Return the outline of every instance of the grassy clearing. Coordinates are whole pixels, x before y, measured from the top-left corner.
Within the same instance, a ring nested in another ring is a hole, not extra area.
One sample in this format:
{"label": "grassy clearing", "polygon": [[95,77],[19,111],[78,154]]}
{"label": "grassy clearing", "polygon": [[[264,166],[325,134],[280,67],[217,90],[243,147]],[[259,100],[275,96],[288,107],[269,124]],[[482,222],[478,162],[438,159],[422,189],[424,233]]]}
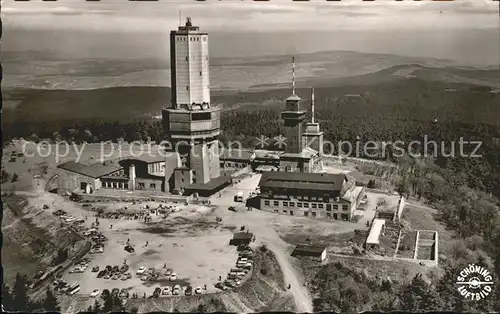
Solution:
{"label": "grassy clearing", "polygon": [[439,236],[439,247],[440,253],[448,253],[448,251],[452,246],[454,238],[454,232],[447,229],[436,219],[438,215],[437,210],[430,208],[426,208],[409,205],[406,205],[402,215],[402,219],[410,224],[410,228],[414,230],[434,230],[438,232]]}
{"label": "grassy clearing", "polygon": [[400,243],[397,254],[397,257],[404,258],[413,258],[415,247],[416,236],[417,232],[415,231],[411,231],[402,235]]}

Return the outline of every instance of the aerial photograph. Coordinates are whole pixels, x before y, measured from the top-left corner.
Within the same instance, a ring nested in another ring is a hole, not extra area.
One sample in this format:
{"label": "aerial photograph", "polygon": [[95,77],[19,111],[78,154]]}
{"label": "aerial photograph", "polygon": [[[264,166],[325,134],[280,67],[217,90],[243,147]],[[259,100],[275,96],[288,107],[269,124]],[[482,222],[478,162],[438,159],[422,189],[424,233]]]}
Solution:
{"label": "aerial photograph", "polygon": [[123,312],[248,313],[285,312],[296,313],[427,312],[485,313],[500,312],[500,1],[489,0],[422,1],[364,0],[175,1],[79,0],[32,1],[1,0],[1,24],[2,167],[1,176],[2,222],[2,312],[102,313]]}

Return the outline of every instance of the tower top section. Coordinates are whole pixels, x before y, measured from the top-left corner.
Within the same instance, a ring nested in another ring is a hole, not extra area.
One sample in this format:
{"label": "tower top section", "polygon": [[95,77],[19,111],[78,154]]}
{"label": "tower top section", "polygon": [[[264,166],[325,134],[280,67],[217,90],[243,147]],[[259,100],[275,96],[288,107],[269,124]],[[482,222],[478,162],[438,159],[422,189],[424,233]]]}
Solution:
{"label": "tower top section", "polygon": [[292,57],[292,95],[287,98],[286,101],[286,111],[300,111],[300,102],[301,98],[297,95],[296,96],[295,87],[295,57]]}
{"label": "tower top section", "polygon": [[187,17],[184,27],[179,25],[178,30],[172,30],[170,34],[170,52],[172,95],[171,96],[171,108],[187,110],[205,110],[210,108],[209,56],[208,41],[208,34],[200,31],[199,26],[193,26],[191,18]]}
{"label": "tower top section", "polygon": [[193,26],[192,22],[190,17],[188,17],[187,16],[186,21],[184,26],[179,26],[177,31],[171,31],[179,34],[198,33],[200,32],[200,31],[198,26]]}
{"label": "tower top section", "polygon": [[311,122],[314,123],[315,112],[314,103],[314,88],[312,88],[311,93]]}

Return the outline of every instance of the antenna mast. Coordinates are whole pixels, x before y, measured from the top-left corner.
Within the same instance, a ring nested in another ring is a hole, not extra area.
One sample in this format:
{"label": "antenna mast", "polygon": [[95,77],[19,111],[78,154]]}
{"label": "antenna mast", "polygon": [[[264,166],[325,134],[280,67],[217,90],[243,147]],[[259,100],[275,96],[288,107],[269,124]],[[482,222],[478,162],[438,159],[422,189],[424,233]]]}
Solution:
{"label": "antenna mast", "polygon": [[292,95],[295,95],[295,57],[292,57]]}
{"label": "antenna mast", "polygon": [[179,10],[179,26],[182,26],[182,12],[183,11]]}
{"label": "antenna mast", "polygon": [[315,109],[314,106],[314,88],[312,88],[311,103],[311,109],[312,123],[314,123],[315,112],[314,109]]}

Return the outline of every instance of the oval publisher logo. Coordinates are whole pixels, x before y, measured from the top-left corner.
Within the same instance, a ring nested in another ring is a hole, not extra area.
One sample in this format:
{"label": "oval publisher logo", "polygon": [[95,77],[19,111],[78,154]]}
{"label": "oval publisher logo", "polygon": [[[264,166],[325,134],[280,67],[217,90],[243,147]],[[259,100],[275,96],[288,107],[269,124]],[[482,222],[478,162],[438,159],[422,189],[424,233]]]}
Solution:
{"label": "oval publisher logo", "polygon": [[491,293],[493,284],[492,277],[488,270],[481,266],[470,264],[460,272],[456,283],[458,287],[457,289],[462,296],[466,299],[475,300],[477,301],[485,298]]}

